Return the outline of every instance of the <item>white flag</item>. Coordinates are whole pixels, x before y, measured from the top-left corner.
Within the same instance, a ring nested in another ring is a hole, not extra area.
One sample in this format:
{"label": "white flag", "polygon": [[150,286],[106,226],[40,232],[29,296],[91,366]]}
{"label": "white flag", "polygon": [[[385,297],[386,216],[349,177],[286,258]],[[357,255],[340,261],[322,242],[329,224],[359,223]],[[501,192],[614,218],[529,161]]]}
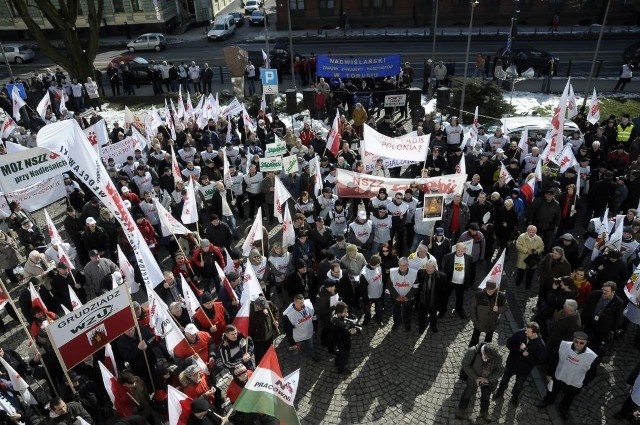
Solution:
{"label": "white flag", "polygon": [[256,215],[256,216],[248,234],[247,235],[244,242],[242,246],[242,256],[248,256],[252,247],[253,243],[258,240],[262,240],[263,233],[262,224],[262,211],[260,206]]}
{"label": "white flag", "polygon": [[21,120],[20,111],[21,108],[26,105],[25,101],[21,97],[17,85],[13,84],[11,95],[13,110],[13,116],[17,122]]}
{"label": "white flag", "polygon": [[184,224],[189,224],[196,223],[198,220],[197,202],[193,180],[194,179],[190,178],[186,189],[187,193],[184,203],[182,211],[181,220]]}
{"label": "white flag", "polygon": [[36,110],[42,119],[45,119],[47,109],[50,108],[51,104],[49,91],[47,90],[39,103],[36,108]]}
{"label": "white flag", "polygon": [[513,179],[509,172],[507,170],[504,164],[502,162],[499,174],[499,177],[504,177],[505,181],[505,183],[509,183]]}
{"label": "white flag", "polygon": [[185,115],[184,103],[183,100],[181,90],[181,85],[180,83],[179,88],[178,96],[177,103],[178,103],[176,116],[180,119],[182,119]]}
{"label": "white flag", "polygon": [[595,87],[594,86],[592,97],[588,114],[587,119],[591,124],[595,124],[599,122],[600,118],[600,113],[599,102],[597,96]]}
{"label": "white flag", "polygon": [[576,165],[579,165],[575,157],[573,151],[571,143],[564,146],[558,162],[559,168],[560,173],[564,173],[567,169],[572,168]]}
{"label": "white flag", "polygon": [[267,108],[266,97],[264,93],[263,92],[261,99],[260,109],[266,113]]}
{"label": "white flag", "polygon": [[62,243],[62,239],[53,222],[51,219],[49,214],[46,208],[44,210],[45,218],[47,226],[49,236],[51,240],[58,239]]}
{"label": "white flag", "polygon": [[295,232],[292,221],[290,210],[287,206],[284,209],[282,227],[282,237],[283,239],[282,244],[284,248],[295,245]]}
{"label": "white flag", "polygon": [[227,155],[223,151],[223,182],[226,189],[232,190],[233,183],[232,178],[230,174],[230,166],[229,161]]}
{"label": "white flag", "polygon": [[167,211],[157,199],[154,200],[157,209],[160,220],[162,236],[170,236],[173,234],[189,234],[192,232],[188,229],[174,217],[171,213]]}
{"label": "white flag", "polygon": [[504,266],[504,262],[506,249],[502,251],[500,256],[496,262],[487,276],[486,276],[478,287],[479,289],[483,289],[486,287],[486,283],[490,280],[496,282],[497,288],[499,289],[503,272]]}
{"label": "white flag", "polygon": [[73,288],[71,286],[67,285],[69,289],[70,302],[71,304],[72,310],[75,310],[79,308],[83,305]]}
{"label": "white flag", "polygon": [[287,200],[293,197],[291,195],[284,185],[279,177],[275,175],[274,196],[274,216],[281,224],[283,221],[283,209],[287,207]]}
{"label": "white flag", "polygon": [[169,313],[166,305],[149,285],[146,286],[148,296],[150,320],[149,325],[154,334],[161,337],[165,340],[168,352],[172,355],[175,348],[184,338],[183,334],[179,331],[179,327],[175,323]]}
{"label": "white flag", "polygon": [[31,393],[29,385],[19,373],[2,357],[0,357],[0,361],[7,372],[10,380],[13,391],[19,392],[23,399],[26,404],[30,405],[37,405],[38,402],[33,394]]}
{"label": "white flag", "polygon": [[134,293],[138,292],[139,288],[139,284],[135,280],[135,274],[134,269],[130,263],[122,250],[118,244],[117,246],[118,257],[118,261],[119,269],[121,274],[125,280],[129,289],[130,293]]}
{"label": "white flag", "polygon": [[570,85],[569,88],[568,98],[567,111],[567,117],[568,119],[572,119],[574,117],[578,114],[577,102],[575,94],[572,85]]}
{"label": "white flag", "polygon": [[527,153],[528,153],[528,130],[526,127],[522,132],[518,147],[523,153],[523,155]]}
{"label": "white flag", "polygon": [[312,179],[313,177],[314,189],[314,195],[317,197],[321,195],[323,190],[322,175],[320,167],[320,160],[317,154],[316,156],[309,161],[309,166]]}
{"label": "white flag", "polygon": [[570,84],[570,78],[563,91],[563,93],[554,112],[551,122],[552,126],[548,140],[549,142],[547,154],[543,156],[545,163],[551,160],[555,162],[562,150],[563,146],[563,139],[564,135],[563,133],[565,117],[567,105],[568,92]]}
{"label": "white flag", "polygon": [[175,185],[179,182],[183,182],[181,171],[179,166],[173,146],[171,146],[171,154],[172,158],[171,159],[172,163],[171,164],[173,180]]}
{"label": "white flag", "polygon": [[192,317],[195,315],[196,311],[200,305],[196,296],[190,287],[185,280],[183,275],[180,275],[181,279],[181,286],[185,305],[190,317]]}
{"label": "white flag", "polygon": [[1,128],[0,134],[0,138],[6,138],[10,136],[13,131],[17,128],[17,126],[14,120],[7,114],[6,113],[5,118],[5,119]]}

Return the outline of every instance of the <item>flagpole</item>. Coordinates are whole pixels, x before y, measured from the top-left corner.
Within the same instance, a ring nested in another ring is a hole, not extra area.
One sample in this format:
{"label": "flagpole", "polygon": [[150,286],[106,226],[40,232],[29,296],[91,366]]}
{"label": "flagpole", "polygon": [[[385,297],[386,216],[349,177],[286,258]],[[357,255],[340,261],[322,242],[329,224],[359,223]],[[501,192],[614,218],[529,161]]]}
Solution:
{"label": "flagpole", "polygon": [[[53,349],[60,364],[67,381],[74,395],[77,393],[68,373],[68,370],[62,359],[62,357],[57,346],[52,342],[51,345]],[[53,341],[50,331],[50,327],[46,327],[45,330],[50,341]]]}
{"label": "flagpole", "polygon": [[[177,244],[181,254],[185,257],[185,261],[188,258],[186,254],[180,245],[178,240],[174,232],[171,229],[171,233],[176,243]],[[192,268],[187,261],[186,264],[191,273],[195,275],[195,273]],[[191,286],[195,286],[189,281],[188,284]],[[199,290],[200,289],[196,287],[193,289],[197,289]],[[202,263],[202,259],[201,257],[201,261]]]}
{"label": "flagpole", "polygon": [[[125,283],[124,288],[125,292],[126,291],[130,308],[134,322],[134,326],[137,332],[137,334],[141,342],[144,341],[135,312],[133,305],[133,303],[129,289]],[[149,363],[147,354],[146,350],[141,350],[144,358],[152,390],[152,392],[155,392],[154,376],[151,370]],[[131,398],[135,401],[135,399]],[[146,340],[145,343],[146,346]]]}
{"label": "flagpole", "polygon": [[[41,354],[36,343],[30,333],[21,315],[7,289],[2,279],[0,279],[0,285],[2,290],[7,296],[7,300],[15,312],[22,327],[26,335],[28,336],[30,343],[34,348],[38,354]],[[44,368],[46,374],[52,387],[54,394],[59,398],[59,394],[56,388],[49,371],[41,356],[40,362]]]}

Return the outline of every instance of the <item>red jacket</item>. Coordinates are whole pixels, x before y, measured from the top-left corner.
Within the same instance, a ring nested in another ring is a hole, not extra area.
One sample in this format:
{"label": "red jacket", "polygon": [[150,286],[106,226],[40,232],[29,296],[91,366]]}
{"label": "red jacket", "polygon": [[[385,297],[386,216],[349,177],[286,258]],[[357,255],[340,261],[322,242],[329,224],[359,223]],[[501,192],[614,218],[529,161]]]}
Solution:
{"label": "red jacket", "polygon": [[[211,387],[209,385],[205,376],[203,376],[197,384],[191,385],[183,388],[184,394],[190,397],[194,400],[209,391]],[[213,396],[208,397],[209,403],[214,404],[215,400],[215,392]]]}
{"label": "red jacket", "polygon": [[[225,310],[223,304],[220,302],[214,302],[214,310],[215,316],[211,317],[202,307],[198,308],[193,318],[197,325],[202,329],[208,332],[212,335],[216,347],[220,346],[222,335],[224,334],[224,330],[227,325]],[[211,334],[210,330],[212,324],[216,327],[216,331]],[[209,322],[210,319],[211,324]]]}
{"label": "red jacket", "polygon": [[136,222],[137,226],[140,231],[146,244],[148,245],[152,252],[156,252],[158,249],[157,241],[155,233],[155,230],[149,221],[145,218],[143,218],[141,223]]}
{"label": "red jacket", "polygon": [[174,356],[178,358],[186,358],[193,355],[195,351],[205,364],[209,362],[209,357],[213,357],[213,353],[209,353],[209,348],[211,341],[211,336],[206,332],[200,331],[197,335],[197,340],[193,343],[189,343],[186,337],[174,348]]}
{"label": "red jacket", "polygon": [[306,147],[310,146],[312,141],[315,137],[315,136],[314,132],[310,130],[311,129],[305,130],[304,129],[300,131],[299,136],[300,140],[301,140],[303,145],[308,146]]}
{"label": "red jacket", "polygon": [[[192,259],[192,263],[199,267],[203,267],[208,261],[207,257],[207,253],[213,254],[213,258],[219,264],[222,269],[224,269],[226,265],[225,259],[220,249],[216,245],[210,244],[208,250],[199,247],[195,249],[193,255]],[[202,258],[200,254],[203,254]]]}

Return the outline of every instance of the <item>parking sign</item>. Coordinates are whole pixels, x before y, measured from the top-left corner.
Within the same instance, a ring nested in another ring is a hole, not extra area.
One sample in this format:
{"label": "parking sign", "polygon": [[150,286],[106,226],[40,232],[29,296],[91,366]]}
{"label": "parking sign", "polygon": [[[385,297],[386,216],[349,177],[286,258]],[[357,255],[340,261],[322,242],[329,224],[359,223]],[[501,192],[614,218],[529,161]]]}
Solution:
{"label": "parking sign", "polygon": [[277,69],[261,69],[261,79],[263,87],[264,94],[274,94],[278,93],[278,80]]}

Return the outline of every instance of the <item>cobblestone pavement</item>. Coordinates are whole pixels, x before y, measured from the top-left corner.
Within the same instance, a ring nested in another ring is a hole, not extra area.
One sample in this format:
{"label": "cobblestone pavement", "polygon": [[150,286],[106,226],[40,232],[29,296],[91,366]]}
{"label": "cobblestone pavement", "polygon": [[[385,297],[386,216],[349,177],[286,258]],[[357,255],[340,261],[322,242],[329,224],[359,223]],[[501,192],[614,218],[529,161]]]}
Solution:
{"label": "cobblestone pavement", "polygon": [[[283,373],[287,374],[300,367],[301,379],[297,395],[297,408],[302,424],[387,424],[391,423],[420,424],[464,424],[485,423],[477,420],[479,413],[479,400],[473,401],[469,408],[469,420],[459,421],[454,416],[464,385],[458,378],[461,360],[471,335],[472,323],[451,313],[439,320],[439,333],[428,332],[418,336],[416,320],[411,331],[407,333],[403,327],[391,332],[391,306],[388,298],[385,313],[385,325],[380,327],[372,321],[358,336],[354,336],[350,364],[353,371],[349,376],[336,373],[332,357],[321,347],[316,336],[316,346],[321,354],[321,362],[313,363],[308,357],[296,357],[287,348],[287,343],[280,337],[277,342],[277,350]],[[626,335],[614,343],[612,353],[599,368],[597,378],[581,392],[573,404],[569,424],[613,424],[620,423],[612,418],[626,396],[625,377],[635,365],[639,355],[632,345],[632,336],[630,328]],[[534,406],[541,398],[540,388],[545,388],[537,372],[538,380],[528,379],[518,408],[509,404],[510,388],[499,403],[492,401],[490,411],[496,424],[562,424],[555,408],[539,409]],[[532,315],[531,308],[535,303],[536,283],[527,294],[523,286],[516,288],[513,284],[515,277],[515,249],[507,257],[501,289],[508,294],[511,309],[501,320],[493,341],[500,343],[505,360],[507,351],[504,345],[508,336]],[[5,315],[7,330],[0,337],[0,344],[17,349],[26,356],[26,339],[20,328]],[[61,223],[65,205],[60,202],[47,208],[55,223]],[[39,225],[45,222],[40,211],[36,215]],[[471,292],[466,292],[467,313],[470,304]],[[483,278],[486,268],[478,269],[478,279]],[[453,298],[448,306],[453,309]]]}

